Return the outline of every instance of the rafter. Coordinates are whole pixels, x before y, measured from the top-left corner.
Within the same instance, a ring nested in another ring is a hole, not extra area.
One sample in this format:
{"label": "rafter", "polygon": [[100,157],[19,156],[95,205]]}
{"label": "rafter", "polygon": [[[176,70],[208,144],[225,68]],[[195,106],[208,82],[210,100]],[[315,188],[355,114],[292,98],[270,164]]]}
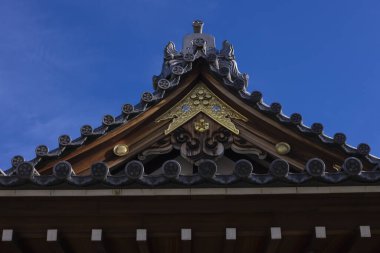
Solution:
{"label": "rafter", "polygon": [[48,229],[47,231],[47,235],[46,240],[48,244],[51,251],[55,253],[68,253],[69,251],[66,246],[63,242],[59,237],[58,230],[56,229]]}
{"label": "rafter", "polygon": [[184,253],[191,253],[192,251],[192,230],[187,228],[183,228],[185,229],[181,229],[181,252]]}
{"label": "rafter", "polygon": [[107,253],[107,250],[106,250],[103,238],[103,233],[102,229],[92,229],[91,238],[91,240],[93,247],[96,251],[96,253]]}
{"label": "rafter", "polygon": [[20,253],[26,253],[21,246],[18,239],[13,230],[14,229],[4,229],[2,232],[2,238],[1,242],[7,245],[7,247],[11,249],[13,252]]}
{"label": "rafter", "polygon": [[136,232],[136,239],[138,247],[140,253],[150,253],[149,244],[148,246],[147,237],[147,230],[145,229],[137,229]]}
{"label": "rafter", "polygon": [[224,253],[233,253],[234,251],[237,237],[236,228],[226,228],[225,234],[225,238],[223,250]]}
{"label": "rafter", "polygon": [[355,233],[353,240],[352,237],[349,243],[348,241],[348,244],[350,244],[348,251],[348,253],[358,253],[365,252],[366,246],[371,239],[372,235],[370,226],[360,226]]}
{"label": "rafter", "polygon": [[279,227],[271,227],[270,230],[270,237],[267,243],[266,248],[264,252],[267,253],[273,253],[278,252],[279,247],[282,239],[282,235],[281,228]]}
{"label": "rafter", "polygon": [[314,229],[312,236],[311,235],[310,240],[308,243],[305,248],[304,253],[316,252],[322,252],[325,247],[326,247],[327,243],[327,238],[326,227],[322,226],[316,226]]}

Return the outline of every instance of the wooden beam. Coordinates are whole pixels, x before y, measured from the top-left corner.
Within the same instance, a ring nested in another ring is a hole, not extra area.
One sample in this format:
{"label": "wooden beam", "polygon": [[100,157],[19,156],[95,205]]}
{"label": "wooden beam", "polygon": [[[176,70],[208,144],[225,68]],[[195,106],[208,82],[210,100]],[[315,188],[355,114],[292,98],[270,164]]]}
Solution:
{"label": "wooden beam", "polygon": [[48,244],[51,251],[55,253],[65,253],[69,252],[65,246],[62,242],[58,237],[58,230],[56,229],[48,229],[47,231],[47,235],[46,240]]}
{"label": "wooden beam", "polygon": [[192,238],[192,230],[190,229],[181,229],[181,247],[182,253],[191,253],[192,251],[192,246],[191,242]]}
{"label": "wooden beam", "polygon": [[226,228],[225,235],[224,249],[223,252],[226,253],[233,253],[234,251],[235,246],[236,242],[237,235],[236,234],[236,228]]}
{"label": "wooden beam", "polygon": [[270,230],[270,237],[267,243],[267,244],[266,248],[264,252],[267,253],[274,253],[278,251],[282,237],[281,227],[271,227]]}
{"label": "wooden beam", "polygon": [[137,229],[136,232],[136,240],[138,245],[139,251],[141,253],[150,253],[149,246],[147,242],[147,230],[145,229]]}
{"label": "wooden beam", "polygon": [[355,253],[368,252],[364,249],[368,248],[368,241],[371,240],[372,235],[371,234],[371,230],[370,226],[360,226],[351,242],[347,252],[350,253]]}
{"label": "wooden beam", "polygon": [[305,249],[304,252],[307,253],[316,253],[323,252],[327,245],[327,238],[326,227],[322,226],[316,226],[308,244],[307,244]]}
{"label": "wooden beam", "polygon": [[104,244],[103,237],[102,229],[92,229],[91,236],[91,241],[93,245],[93,246],[97,253],[107,253],[106,249]]}
{"label": "wooden beam", "polygon": [[17,238],[15,235],[13,230],[11,229],[6,229],[2,230],[2,238],[1,242],[7,245],[10,250],[11,248],[11,251],[19,253],[23,253],[25,252],[21,247]]}

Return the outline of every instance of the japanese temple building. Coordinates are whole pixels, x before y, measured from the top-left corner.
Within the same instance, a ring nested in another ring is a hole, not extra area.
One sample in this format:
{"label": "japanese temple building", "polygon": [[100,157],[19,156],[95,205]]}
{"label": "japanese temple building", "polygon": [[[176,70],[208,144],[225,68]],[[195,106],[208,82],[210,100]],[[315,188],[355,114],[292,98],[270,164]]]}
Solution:
{"label": "japanese temple building", "polygon": [[247,92],[248,75],[239,72],[235,58],[233,46],[226,40],[218,50],[213,36],[202,32],[202,21],[193,21],[194,33],[185,36],[181,51],[170,41],[164,49],[163,67],[160,74],[153,77],[153,89],[149,92],[143,92],[139,104],[124,104],[120,116],[105,115],[100,127],[83,126],[77,139],[64,134],[59,137],[59,147],[51,151],[44,145],[36,147],[36,158],[26,162],[22,156],[12,158],[12,168],[4,172],[0,170],[0,253],[24,252],[29,253],[53,252],[154,253],[237,253],[241,252],[264,253],[315,253],[350,252],[357,253],[380,252],[380,159],[371,155],[369,145],[362,143],[356,147],[348,146],[344,133],[337,133],[332,137],[326,136],[320,123],[304,126],[301,114],[284,115],[280,103],[264,104],[261,92]]}

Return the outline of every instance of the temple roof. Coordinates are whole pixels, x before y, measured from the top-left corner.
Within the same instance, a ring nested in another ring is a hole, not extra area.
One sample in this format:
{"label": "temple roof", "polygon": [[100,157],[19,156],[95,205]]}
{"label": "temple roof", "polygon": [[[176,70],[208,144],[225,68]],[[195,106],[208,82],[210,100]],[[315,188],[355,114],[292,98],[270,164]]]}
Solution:
{"label": "temple roof", "polygon": [[[101,184],[107,186],[129,186],[133,187],[144,186],[175,185],[185,186],[206,184],[221,185],[303,184],[307,183],[318,184],[360,184],[380,181],[380,159],[370,154],[370,145],[362,143],[355,148],[347,144],[345,133],[336,133],[333,137],[325,136],[322,123],[315,123],[310,126],[303,125],[302,116],[298,113],[294,113],[289,116],[283,114],[281,103],[265,104],[262,94],[257,90],[251,93],[247,91],[249,76],[239,71],[235,58],[233,45],[227,41],[223,41],[220,51],[215,46],[215,40],[213,36],[202,33],[203,24],[200,20],[193,23],[194,33],[184,36],[182,51],[177,51],[173,42],[169,42],[164,50],[164,61],[160,75],[153,76],[153,91],[143,92],[138,104],[124,104],[120,116],[104,115],[101,126],[95,127],[84,125],[80,130],[80,136],[72,139],[69,135],[61,135],[58,139],[59,147],[49,151],[47,146],[41,145],[36,148],[36,157],[27,163],[23,157],[18,155],[12,158],[12,168],[0,174],[0,186],[6,187],[27,184],[39,186],[64,184],[81,186]],[[144,165],[135,163],[139,177],[128,175],[127,171],[128,163],[125,168],[126,175],[110,175],[109,169],[106,163],[102,161],[93,164],[91,168],[92,175],[74,176],[72,166],[64,160],[65,156],[119,128],[128,128],[128,124],[133,120],[143,115],[157,104],[164,103],[168,96],[181,87],[187,85],[182,80],[200,68],[204,69],[223,86],[234,97],[254,111],[259,112],[262,116],[278,123],[283,127],[295,132],[303,138],[320,144],[334,152],[338,151],[347,155],[341,171],[335,172],[325,172],[325,164],[319,159],[310,159],[300,173],[289,172],[289,165],[285,159],[275,159],[272,163],[267,174],[258,174],[252,173],[252,162],[236,162],[231,175],[216,175],[217,168],[216,164],[211,165],[213,173],[202,175],[202,169],[195,175],[184,176],[179,174],[180,168],[170,173],[163,170],[160,175],[144,175]],[[52,175],[38,175],[39,167],[47,163],[51,164],[56,163],[52,171]],[[249,170],[249,174],[239,173],[241,163]],[[275,170],[276,160],[281,171]],[[363,162],[368,164],[363,172]],[[324,170],[312,170],[315,167]]]}

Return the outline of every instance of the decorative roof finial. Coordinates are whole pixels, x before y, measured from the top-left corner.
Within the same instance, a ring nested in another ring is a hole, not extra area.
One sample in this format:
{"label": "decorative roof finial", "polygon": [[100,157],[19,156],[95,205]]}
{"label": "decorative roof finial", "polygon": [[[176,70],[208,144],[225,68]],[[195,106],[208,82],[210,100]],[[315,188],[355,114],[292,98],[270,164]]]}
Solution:
{"label": "decorative roof finial", "polygon": [[202,33],[204,23],[202,23],[204,22],[200,20],[196,20],[194,21],[193,22],[193,27],[194,33]]}

